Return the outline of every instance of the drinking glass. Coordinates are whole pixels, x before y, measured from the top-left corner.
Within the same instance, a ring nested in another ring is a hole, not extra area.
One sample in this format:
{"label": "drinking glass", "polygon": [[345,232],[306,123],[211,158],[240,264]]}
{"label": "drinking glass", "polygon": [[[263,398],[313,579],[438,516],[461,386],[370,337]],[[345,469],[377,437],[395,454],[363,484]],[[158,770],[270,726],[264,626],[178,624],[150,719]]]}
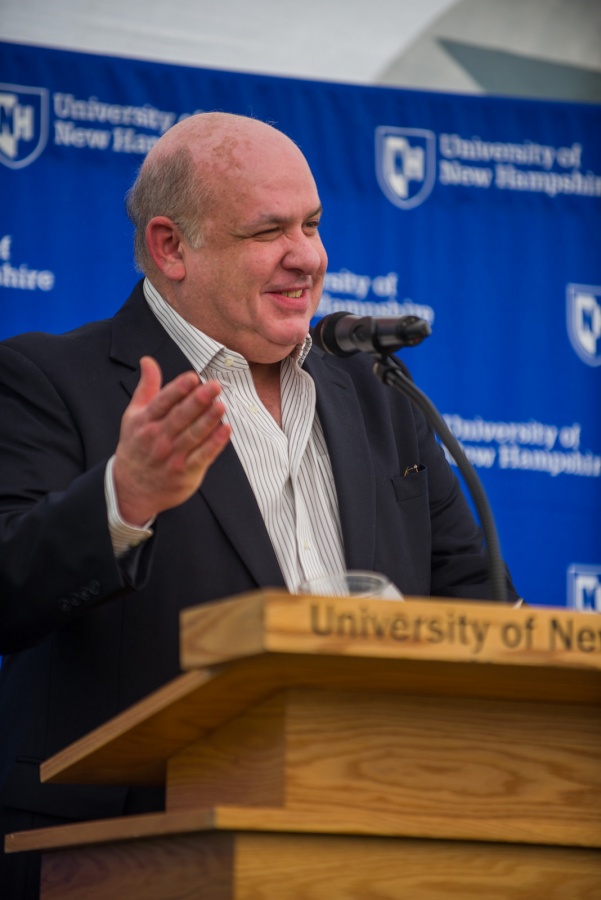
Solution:
{"label": "drinking glass", "polygon": [[376,572],[355,570],[344,571],[308,580],[301,584],[298,593],[325,596],[347,596],[359,598],[371,598],[403,600],[402,595],[386,576]]}

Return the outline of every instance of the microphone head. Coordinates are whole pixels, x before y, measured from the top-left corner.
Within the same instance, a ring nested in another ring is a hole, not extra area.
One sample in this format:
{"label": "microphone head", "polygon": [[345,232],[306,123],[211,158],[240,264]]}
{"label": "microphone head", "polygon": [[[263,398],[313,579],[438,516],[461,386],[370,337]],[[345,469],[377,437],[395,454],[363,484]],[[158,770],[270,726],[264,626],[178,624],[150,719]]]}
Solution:
{"label": "microphone head", "polygon": [[316,344],[329,354],[339,357],[349,357],[361,351],[375,355],[387,355],[403,348],[417,345],[432,332],[428,322],[413,315],[398,317],[361,317],[342,311],[323,317],[316,326],[313,334]]}
{"label": "microphone head", "polygon": [[337,324],[342,318],[346,318],[350,316],[349,312],[342,311],[334,313],[328,315],[319,320],[314,329],[312,335],[314,343],[327,353],[334,356],[341,357],[349,357],[361,351],[357,348],[348,350],[342,349],[337,338],[336,331]]}

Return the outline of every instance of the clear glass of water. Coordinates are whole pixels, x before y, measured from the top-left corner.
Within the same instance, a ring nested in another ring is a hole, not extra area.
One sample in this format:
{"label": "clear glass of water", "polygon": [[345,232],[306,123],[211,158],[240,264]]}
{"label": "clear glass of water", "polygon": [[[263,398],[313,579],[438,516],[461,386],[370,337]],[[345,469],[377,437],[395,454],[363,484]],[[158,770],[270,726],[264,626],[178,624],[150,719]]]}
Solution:
{"label": "clear glass of water", "polygon": [[332,574],[308,580],[300,585],[298,593],[322,596],[349,596],[359,598],[370,598],[403,600],[402,595],[387,577],[379,573],[367,571],[352,570],[344,572]]}

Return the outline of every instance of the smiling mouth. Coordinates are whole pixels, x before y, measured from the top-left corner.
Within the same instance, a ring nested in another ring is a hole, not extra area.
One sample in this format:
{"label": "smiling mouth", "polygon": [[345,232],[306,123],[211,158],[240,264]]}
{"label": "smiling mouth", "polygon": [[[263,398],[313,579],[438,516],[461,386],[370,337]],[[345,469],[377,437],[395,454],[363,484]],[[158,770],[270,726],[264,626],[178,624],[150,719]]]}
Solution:
{"label": "smiling mouth", "polygon": [[302,296],[303,290],[299,289],[300,290],[282,291],[280,292],[282,296],[297,299]]}

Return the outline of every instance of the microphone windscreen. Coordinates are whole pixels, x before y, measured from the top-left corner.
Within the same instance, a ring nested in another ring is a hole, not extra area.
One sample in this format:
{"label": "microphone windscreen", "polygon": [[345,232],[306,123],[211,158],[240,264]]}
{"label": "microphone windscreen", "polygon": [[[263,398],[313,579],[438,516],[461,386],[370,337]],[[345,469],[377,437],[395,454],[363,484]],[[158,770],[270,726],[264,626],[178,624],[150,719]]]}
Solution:
{"label": "microphone windscreen", "polygon": [[344,357],[355,355],[358,351],[357,349],[345,350],[340,346],[337,335],[337,325],[340,320],[350,315],[348,312],[342,311],[324,316],[316,325],[313,331],[312,336],[314,343],[328,354],[340,357]]}

